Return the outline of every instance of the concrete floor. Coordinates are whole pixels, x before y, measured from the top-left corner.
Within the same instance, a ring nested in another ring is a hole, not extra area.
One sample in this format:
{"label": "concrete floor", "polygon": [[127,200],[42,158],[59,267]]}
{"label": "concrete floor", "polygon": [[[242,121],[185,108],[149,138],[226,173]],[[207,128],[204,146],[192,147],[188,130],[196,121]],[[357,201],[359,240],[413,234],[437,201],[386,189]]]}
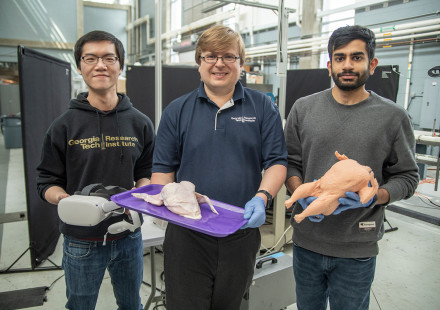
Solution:
{"label": "concrete floor", "polygon": [[[377,260],[377,268],[371,296],[370,309],[374,310],[379,309],[395,310],[418,309],[430,310],[440,309],[440,269],[438,265],[440,254],[440,227],[396,212],[387,211],[386,216],[392,226],[399,227],[397,231],[386,233],[384,237],[380,242],[380,253]],[[64,309],[65,299],[65,284],[62,270],[61,270],[0,274],[0,292],[4,292],[41,286],[51,287],[46,293],[47,301],[41,306],[26,309]],[[13,149],[4,151],[2,137],[0,136],[0,170],[1,174],[6,170],[7,174],[0,175],[0,187],[6,183],[5,197],[0,197],[0,201],[4,199],[5,213],[22,211],[26,211],[22,149]],[[0,225],[1,248],[0,257],[0,271],[8,268],[29,246],[27,221],[11,222]],[[116,308],[109,276],[106,274],[101,289],[96,309],[108,310]],[[440,209],[427,202],[425,198],[415,197],[408,201],[396,204],[404,208],[418,209],[421,213],[428,209],[431,216],[440,218]],[[429,197],[436,203],[440,193],[434,192],[434,185],[426,183],[420,186],[421,193]],[[156,256],[156,274],[158,281],[157,288],[163,288],[163,283],[160,279],[160,275],[163,270],[163,256],[159,252]],[[48,258],[57,265],[61,265],[62,251],[62,236],[54,253]],[[30,257],[28,251],[11,269],[30,268]],[[150,283],[150,256],[147,250],[144,259],[144,281]],[[144,305],[150,293],[150,287],[142,284],[141,294]],[[291,245],[286,245],[283,251],[287,254],[291,254]],[[297,309],[295,303],[285,308],[289,310]],[[51,262],[45,261],[42,266],[52,266]],[[7,169],[1,165],[2,161],[7,163]],[[290,230],[286,240],[291,240]],[[165,309],[163,306],[155,309]],[[5,156],[10,159],[5,161]]]}

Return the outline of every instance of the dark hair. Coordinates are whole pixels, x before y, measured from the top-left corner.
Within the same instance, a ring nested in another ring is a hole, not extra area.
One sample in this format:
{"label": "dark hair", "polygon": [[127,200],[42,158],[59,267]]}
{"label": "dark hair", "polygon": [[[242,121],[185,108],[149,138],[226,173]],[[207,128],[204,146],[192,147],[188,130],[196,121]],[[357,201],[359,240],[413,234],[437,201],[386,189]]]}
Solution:
{"label": "dark hair", "polygon": [[119,60],[121,71],[124,66],[124,57],[125,51],[122,42],[113,35],[107,32],[103,31],[96,30],[88,33],[79,38],[76,43],[74,49],[74,55],[77,67],[80,68],[80,64],[82,53],[82,49],[84,45],[89,42],[106,41],[110,41],[115,45],[117,56]]}
{"label": "dark hair", "polygon": [[370,29],[356,25],[353,26],[347,26],[341,27],[335,30],[332,34],[329,40],[328,45],[328,53],[331,61],[332,57],[332,53],[337,49],[346,45],[352,41],[358,39],[364,41],[366,44],[366,48],[370,62],[374,57],[375,50],[376,44],[375,39],[375,35]]}

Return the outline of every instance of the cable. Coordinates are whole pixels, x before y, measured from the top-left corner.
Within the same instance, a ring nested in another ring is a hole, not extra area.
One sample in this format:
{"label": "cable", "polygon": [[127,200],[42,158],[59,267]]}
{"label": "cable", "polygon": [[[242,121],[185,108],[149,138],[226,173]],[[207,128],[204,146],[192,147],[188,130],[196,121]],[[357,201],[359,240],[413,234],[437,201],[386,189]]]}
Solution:
{"label": "cable", "polygon": [[[164,271],[162,271],[160,275],[160,280],[161,278],[162,282],[160,289],[161,289],[163,293],[164,294],[161,294],[166,296],[166,291],[163,287],[165,282],[164,275]],[[161,304],[158,303],[161,301],[157,301],[154,308],[152,309],[158,309],[158,307],[164,307],[166,310],[166,300],[164,296]]]}
{"label": "cable", "polygon": [[371,292],[372,292],[378,306],[380,310],[382,309],[376,296],[372,288],[371,287]]}
{"label": "cable", "polygon": [[[424,203],[428,205],[429,205],[427,202],[422,199],[423,198],[427,200],[428,200],[431,205],[436,207],[440,207],[440,205],[433,202],[430,198],[425,195],[421,194],[417,192],[414,193],[414,194],[419,197],[420,200]],[[431,178],[425,178],[427,179],[420,180],[419,183],[420,184],[435,184],[435,179]]]}
{"label": "cable", "polygon": [[[425,203],[426,205],[427,203],[421,198],[424,198],[428,200],[432,205],[436,207],[440,207],[440,205],[433,202],[431,199],[424,195],[420,194],[416,192],[415,191],[415,195],[417,195],[421,201]],[[435,209],[437,208],[432,208]]]}
{"label": "cable", "polygon": [[[156,287],[156,291],[160,293],[161,294],[165,294],[165,291],[160,288]],[[142,284],[143,284],[151,288],[153,286],[147,282],[143,280],[142,279]]]}
{"label": "cable", "polygon": [[[162,280],[162,283],[159,290],[159,288],[155,288],[161,293],[162,299],[155,302],[155,307],[154,305],[153,310],[156,309],[158,310],[161,307],[163,307],[163,309],[166,309],[166,301],[165,297],[166,295],[166,291],[163,287],[165,282],[165,275],[163,270],[160,275],[160,279]],[[144,282],[144,283],[148,285],[148,284]]]}
{"label": "cable", "polygon": [[[410,108],[412,103],[413,99],[418,97],[423,98],[423,95],[413,95],[415,96],[411,96],[408,104],[407,110],[409,111]],[[407,77],[398,72],[394,70],[393,71],[395,72],[406,78]]]}
{"label": "cable", "polygon": [[292,243],[293,244],[292,240],[293,242],[293,240],[291,237],[290,240],[287,240],[286,234],[284,237],[285,238],[285,242],[280,248],[281,251],[284,251],[285,246]]}
{"label": "cable", "polygon": [[427,178],[422,180],[421,181],[420,179],[419,184],[424,184],[426,183],[431,184],[435,184],[435,180],[432,178]]}
{"label": "cable", "polygon": [[287,228],[279,239],[276,243],[272,248],[268,249],[262,244],[263,247],[267,250],[266,253],[271,253],[279,243],[286,234],[292,227],[290,224],[288,228]]}
{"label": "cable", "polygon": [[[160,248],[155,247],[155,253],[158,254],[163,254],[163,250],[159,249]],[[143,255],[144,257],[151,254],[149,250],[148,252],[144,253]]]}
{"label": "cable", "polygon": [[65,276],[64,272],[61,276],[54,280],[48,288],[47,290],[51,290],[54,284],[60,279]]}
{"label": "cable", "polygon": [[264,252],[262,253],[263,250],[260,250],[260,254],[267,253],[268,253],[269,249],[266,247],[265,247],[263,243],[261,243],[261,247],[263,247],[263,249],[267,252]]}

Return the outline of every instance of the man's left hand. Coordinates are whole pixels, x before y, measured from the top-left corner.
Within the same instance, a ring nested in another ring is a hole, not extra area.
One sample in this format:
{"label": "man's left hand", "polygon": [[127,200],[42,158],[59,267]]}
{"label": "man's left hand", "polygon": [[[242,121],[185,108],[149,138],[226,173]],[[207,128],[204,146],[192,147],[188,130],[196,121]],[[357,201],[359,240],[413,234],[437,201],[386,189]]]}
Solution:
{"label": "man's left hand", "polygon": [[245,205],[243,218],[249,221],[241,227],[241,229],[250,228],[257,228],[264,224],[266,217],[265,202],[261,197],[255,196],[249,201]]}
{"label": "man's left hand", "polygon": [[358,194],[354,192],[347,192],[344,194],[348,197],[339,198],[338,200],[340,204],[333,213],[333,215],[337,215],[344,211],[350,209],[369,207],[374,200],[374,197],[364,204],[361,203],[360,198]]}

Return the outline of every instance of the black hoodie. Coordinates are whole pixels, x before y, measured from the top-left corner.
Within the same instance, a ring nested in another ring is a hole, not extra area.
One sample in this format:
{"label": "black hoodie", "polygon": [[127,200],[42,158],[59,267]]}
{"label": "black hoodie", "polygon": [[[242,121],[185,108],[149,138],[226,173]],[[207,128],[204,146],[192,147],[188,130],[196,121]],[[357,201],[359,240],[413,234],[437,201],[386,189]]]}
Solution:
{"label": "black hoodie", "polygon": [[[65,189],[67,193],[71,195],[90,184],[101,183],[105,186],[115,185],[131,190],[137,180],[151,176],[152,159],[155,137],[154,127],[150,119],[134,107],[126,95],[118,93],[119,102],[114,109],[108,112],[101,111],[90,105],[87,99],[88,93],[80,93],[77,98],[71,100],[69,109],[65,112],[52,123],[46,134],[42,150],[41,161],[37,169],[37,186],[40,197],[44,200],[46,190],[50,187],[56,185]],[[77,238],[88,239],[103,238],[109,225],[122,219],[118,216],[105,221],[96,226],[86,227],[68,225],[60,221],[60,229],[61,233]]]}

